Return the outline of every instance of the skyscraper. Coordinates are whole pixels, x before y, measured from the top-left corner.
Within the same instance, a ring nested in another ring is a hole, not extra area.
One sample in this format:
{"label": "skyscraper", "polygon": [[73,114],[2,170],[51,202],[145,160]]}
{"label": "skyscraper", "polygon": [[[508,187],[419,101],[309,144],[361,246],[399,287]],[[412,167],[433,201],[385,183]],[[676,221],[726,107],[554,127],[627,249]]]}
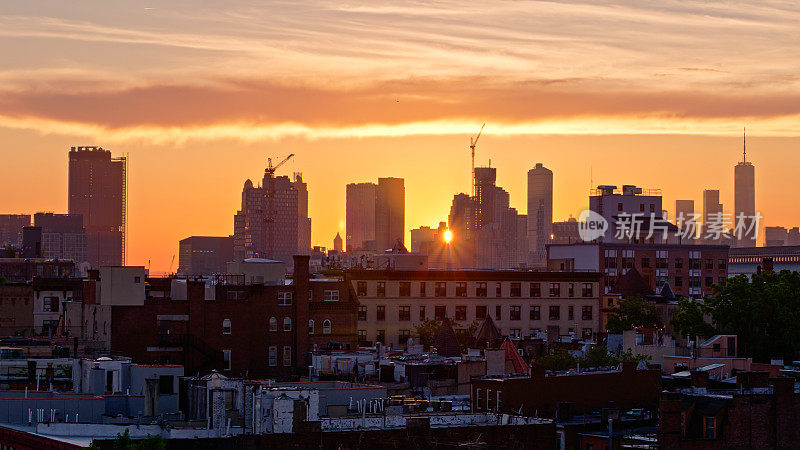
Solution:
{"label": "skyscraper", "polygon": [[179,252],[178,273],[189,276],[221,274],[226,272],[228,262],[233,260],[233,238],[229,236],[191,236],[179,241]]}
{"label": "skyscraper", "polygon": [[350,252],[357,250],[375,250],[375,216],[376,194],[377,186],[373,183],[352,183],[347,185],[346,190],[346,251]]}
{"label": "skyscraper", "polygon": [[527,226],[527,232],[531,254],[530,259],[533,266],[541,266],[546,264],[546,245],[549,241],[552,233],[553,195],[553,172],[545,167],[541,163],[537,163],[535,167],[528,171]]}
{"label": "skyscraper", "polygon": [[308,194],[307,185],[303,180],[301,172],[294,172],[294,186],[297,191],[298,205],[298,250],[295,254],[301,254],[305,255],[310,254],[311,246],[311,218],[308,217]]}
{"label": "skyscraper", "polygon": [[340,235],[341,234],[337,232],[336,236],[334,237],[333,244],[333,250],[339,253],[343,251],[343,241]]}
{"label": "skyscraper", "polygon": [[[756,244],[756,238],[758,230],[753,229],[757,224],[754,219],[756,214],[755,205],[754,165],[746,160],[746,138],[743,136],[743,159],[735,167],[735,197],[734,201],[735,211],[733,219],[734,227],[738,225],[742,226],[736,237],[735,245],[739,247],[754,247]],[[737,223],[743,218],[740,225]]]}
{"label": "skyscraper", "polygon": [[93,267],[125,265],[127,196],[126,186],[127,180],[127,159],[123,157],[112,158],[111,152],[100,147],[83,147],[72,147],[69,153],[69,193],[68,210],[69,214],[80,214],[83,218],[83,223],[88,241],[87,259]]}
{"label": "skyscraper", "polygon": [[[697,217],[695,217],[694,200],[676,200],[675,213],[675,225],[677,226],[682,230],[687,229],[691,220],[698,222]],[[696,237],[698,223],[695,227],[695,236],[686,236],[692,238]]]}
{"label": "skyscraper", "polygon": [[[241,208],[234,217],[234,259],[253,258],[262,258],[282,261],[289,266],[293,263],[293,255],[298,254],[308,254],[311,248],[299,248],[302,242],[311,241],[300,233],[310,233],[310,223],[307,216],[307,191],[301,177],[292,181],[286,176],[274,176],[274,170],[267,168],[261,185],[256,188],[248,178],[243,187]],[[308,229],[300,230],[303,223],[308,223]]]}
{"label": "skyscraper", "polygon": [[405,230],[404,216],[405,212],[405,197],[404,180],[400,178],[379,178],[375,198],[375,232],[376,250],[380,252],[393,247],[398,240],[404,244]]}
{"label": "skyscraper", "polygon": [[707,189],[703,191],[703,218],[701,239],[707,240],[708,228],[714,226],[714,223],[720,224],[721,217],[717,216],[723,212],[723,206],[719,201],[720,191]]}

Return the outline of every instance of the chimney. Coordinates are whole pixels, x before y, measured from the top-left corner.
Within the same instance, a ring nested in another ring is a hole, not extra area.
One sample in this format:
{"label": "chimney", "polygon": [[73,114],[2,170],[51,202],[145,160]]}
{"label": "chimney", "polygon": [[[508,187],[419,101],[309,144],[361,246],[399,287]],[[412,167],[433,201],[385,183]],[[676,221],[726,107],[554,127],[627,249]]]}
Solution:
{"label": "chimney", "polygon": [[294,359],[294,363],[296,367],[303,367],[305,364],[305,356],[311,349],[309,337],[307,330],[308,324],[310,318],[310,302],[309,293],[311,289],[309,263],[310,259],[310,255],[293,255],[294,269],[293,276],[294,298],[293,305],[296,325],[293,329],[295,338]]}
{"label": "chimney", "polygon": [[774,272],[773,257],[764,257],[763,259],[762,257],[763,272],[767,274],[775,273]]}

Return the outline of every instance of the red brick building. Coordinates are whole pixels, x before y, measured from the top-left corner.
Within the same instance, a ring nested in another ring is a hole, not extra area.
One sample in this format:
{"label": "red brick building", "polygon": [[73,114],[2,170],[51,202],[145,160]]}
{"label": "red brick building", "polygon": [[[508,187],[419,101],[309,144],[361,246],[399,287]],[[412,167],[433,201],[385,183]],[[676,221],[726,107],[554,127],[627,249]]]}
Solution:
{"label": "red brick building", "polygon": [[356,347],[356,325],[358,302],[348,283],[338,280],[309,278],[309,256],[295,256],[295,273],[291,284],[246,284],[227,281],[208,285],[201,281],[186,280],[186,300],[173,299],[170,291],[171,279],[149,279],[150,291],[143,305],[112,306],[111,349],[113,353],[130,356],[138,362],[183,364],[189,374],[216,369],[233,376],[266,377],[282,377],[306,373],[306,356],[313,349],[333,345],[347,349]]}
{"label": "red brick building", "polygon": [[659,370],[637,370],[633,361],[622,362],[622,370],[610,372],[594,372],[546,376],[544,366],[533,365],[530,377],[474,379],[472,383],[471,400],[473,411],[480,412],[494,411],[500,413],[531,415],[537,414],[541,417],[553,416],[559,403],[572,403],[572,409],[577,412],[600,409],[608,406],[612,400],[617,408],[649,407],[657,405],[659,393],[661,389],[661,375]]}
{"label": "red brick building", "polygon": [[728,391],[707,391],[708,372],[694,372],[692,382],[693,388],[679,392],[663,392],[660,397],[660,411],[659,442],[662,449],[711,449],[756,448],[792,449],[797,447],[800,440],[800,394],[795,393],[795,379],[787,377],[768,378],[768,372],[738,372],[736,389]]}
{"label": "red brick building", "polygon": [[10,336],[16,333],[25,333],[30,334],[33,328],[33,303],[34,291],[32,287],[29,283],[8,283],[10,284],[0,285],[0,336]]}

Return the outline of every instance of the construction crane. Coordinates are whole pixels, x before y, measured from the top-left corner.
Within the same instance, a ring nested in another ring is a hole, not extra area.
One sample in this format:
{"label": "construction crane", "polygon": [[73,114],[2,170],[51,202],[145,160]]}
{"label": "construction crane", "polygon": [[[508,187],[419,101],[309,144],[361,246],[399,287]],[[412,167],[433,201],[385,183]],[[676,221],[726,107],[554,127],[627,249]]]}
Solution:
{"label": "construction crane", "polygon": [[264,186],[267,203],[267,214],[265,218],[267,233],[267,251],[265,257],[272,259],[276,257],[275,252],[274,233],[274,225],[276,212],[274,207],[275,187],[275,179],[274,175],[277,169],[283,165],[295,155],[290,154],[280,162],[274,166],[272,164],[272,158],[268,158],[268,166],[265,170],[265,181]]}
{"label": "construction crane", "polygon": [[475,138],[470,137],[471,161],[471,166],[472,172],[471,170],[472,186],[472,194],[473,198],[476,194],[475,189],[475,171],[474,173],[475,165],[475,148],[477,144],[479,138],[485,126],[485,122],[484,122],[479,132]]}
{"label": "construction crane", "polygon": [[272,158],[268,158],[268,166],[265,170],[265,172],[270,178],[274,177],[274,174],[276,170],[284,164],[290,159],[294,156],[293,152],[292,154],[290,154],[275,166],[272,165]]}

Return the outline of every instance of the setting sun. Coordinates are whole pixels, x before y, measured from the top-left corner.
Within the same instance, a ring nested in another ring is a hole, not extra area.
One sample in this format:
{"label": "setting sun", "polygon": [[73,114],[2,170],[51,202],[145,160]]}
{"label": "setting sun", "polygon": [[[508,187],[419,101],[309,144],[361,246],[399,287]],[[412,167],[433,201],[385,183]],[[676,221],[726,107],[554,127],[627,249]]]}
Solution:
{"label": "setting sun", "polygon": [[445,231],[444,236],[444,240],[446,243],[450,243],[452,240],[453,236],[452,231],[448,229],[448,230]]}

